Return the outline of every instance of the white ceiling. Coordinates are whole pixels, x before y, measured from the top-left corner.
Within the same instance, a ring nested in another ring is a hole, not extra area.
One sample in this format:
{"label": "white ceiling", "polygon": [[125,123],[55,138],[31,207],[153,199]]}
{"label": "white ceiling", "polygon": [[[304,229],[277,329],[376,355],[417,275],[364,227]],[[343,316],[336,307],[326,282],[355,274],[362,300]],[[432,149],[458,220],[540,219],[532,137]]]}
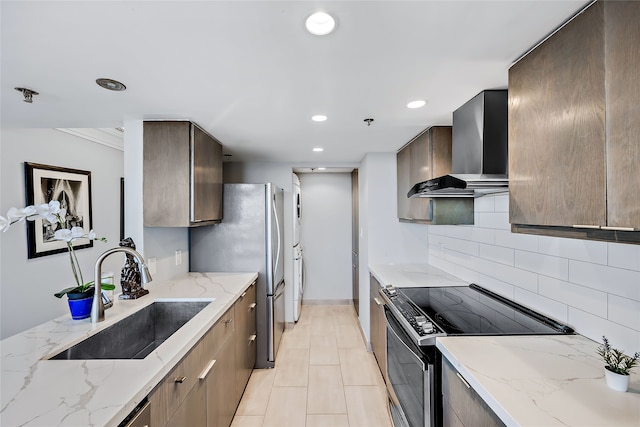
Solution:
{"label": "white ceiling", "polygon": [[[360,161],[366,152],[387,152],[397,150],[427,126],[451,124],[451,112],[483,89],[507,88],[507,68],[517,58],[586,4],[585,0],[525,1],[82,1],[4,1],[0,2],[1,36],[1,127],[114,128],[123,126],[124,121],[142,119],[191,119],[218,138],[233,161],[245,160],[323,163]],[[318,8],[332,13],[339,22],[337,31],[327,37],[312,36],[303,29],[306,16]],[[128,87],[124,93],[109,92],[94,84],[98,77],[117,79]],[[15,86],[27,86],[39,92],[32,105],[23,102]],[[409,111],[405,103],[420,98],[428,100],[426,107]],[[330,118],[321,124],[309,120],[313,114],[325,114]],[[324,153],[312,153],[314,146],[325,147]],[[370,117],[376,120],[368,127],[362,120]]]}

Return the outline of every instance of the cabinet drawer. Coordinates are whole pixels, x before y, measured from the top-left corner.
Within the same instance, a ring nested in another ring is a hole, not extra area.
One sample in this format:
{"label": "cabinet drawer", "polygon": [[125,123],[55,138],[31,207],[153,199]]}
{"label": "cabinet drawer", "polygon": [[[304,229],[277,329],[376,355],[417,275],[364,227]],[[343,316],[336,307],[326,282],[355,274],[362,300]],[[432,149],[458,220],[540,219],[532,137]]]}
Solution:
{"label": "cabinet drawer", "polygon": [[205,349],[204,342],[200,341],[187,355],[158,385],[156,389],[150,397],[152,417],[152,425],[162,426],[169,420],[193,387],[198,382],[198,378],[208,362],[205,356]]}
{"label": "cabinet drawer", "polygon": [[[256,330],[256,282],[254,282],[239,299],[236,304],[237,310],[241,310],[242,314],[246,316],[246,323],[245,327],[247,328],[244,332],[250,335],[254,334]],[[241,316],[240,312],[236,312],[238,316]]]}
{"label": "cabinet drawer", "polygon": [[206,336],[205,339],[205,347],[206,355],[211,358],[217,353],[226,341],[228,339],[233,335],[235,327],[235,318],[234,307],[230,307],[216,323]]}

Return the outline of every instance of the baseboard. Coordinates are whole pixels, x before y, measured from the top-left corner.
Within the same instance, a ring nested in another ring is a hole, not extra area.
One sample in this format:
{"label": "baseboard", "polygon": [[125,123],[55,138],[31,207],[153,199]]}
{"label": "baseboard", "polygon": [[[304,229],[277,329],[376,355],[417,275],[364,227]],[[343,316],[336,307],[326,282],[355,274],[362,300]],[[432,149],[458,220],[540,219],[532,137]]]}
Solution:
{"label": "baseboard", "polygon": [[303,305],[353,305],[352,300],[350,299],[325,299],[318,299],[308,300],[309,299],[301,301]]}

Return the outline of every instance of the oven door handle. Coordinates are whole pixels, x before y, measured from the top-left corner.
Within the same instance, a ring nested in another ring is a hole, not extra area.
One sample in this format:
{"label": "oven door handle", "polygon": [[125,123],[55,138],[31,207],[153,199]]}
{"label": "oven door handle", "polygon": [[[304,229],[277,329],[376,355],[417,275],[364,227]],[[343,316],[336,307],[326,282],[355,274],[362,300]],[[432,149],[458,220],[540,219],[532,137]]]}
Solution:
{"label": "oven door handle", "polygon": [[401,336],[396,332],[389,320],[390,320],[387,313],[385,313],[385,317],[387,317],[387,327],[388,331],[390,331],[406,349],[419,362],[421,366],[423,371],[425,371],[426,366],[423,360],[417,355],[415,353],[405,342]]}

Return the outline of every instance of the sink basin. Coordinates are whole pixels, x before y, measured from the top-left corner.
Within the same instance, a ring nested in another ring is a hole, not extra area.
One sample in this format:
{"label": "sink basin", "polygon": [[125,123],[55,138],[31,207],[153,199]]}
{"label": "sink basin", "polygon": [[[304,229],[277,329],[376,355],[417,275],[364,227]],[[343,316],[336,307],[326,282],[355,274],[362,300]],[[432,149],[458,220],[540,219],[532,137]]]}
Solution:
{"label": "sink basin", "polygon": [[157,301],[60,353],[50,358],[52,360],[120,359],[143,359],[154,350],[198,313],[213,301],[176,301],[164,302]]}

